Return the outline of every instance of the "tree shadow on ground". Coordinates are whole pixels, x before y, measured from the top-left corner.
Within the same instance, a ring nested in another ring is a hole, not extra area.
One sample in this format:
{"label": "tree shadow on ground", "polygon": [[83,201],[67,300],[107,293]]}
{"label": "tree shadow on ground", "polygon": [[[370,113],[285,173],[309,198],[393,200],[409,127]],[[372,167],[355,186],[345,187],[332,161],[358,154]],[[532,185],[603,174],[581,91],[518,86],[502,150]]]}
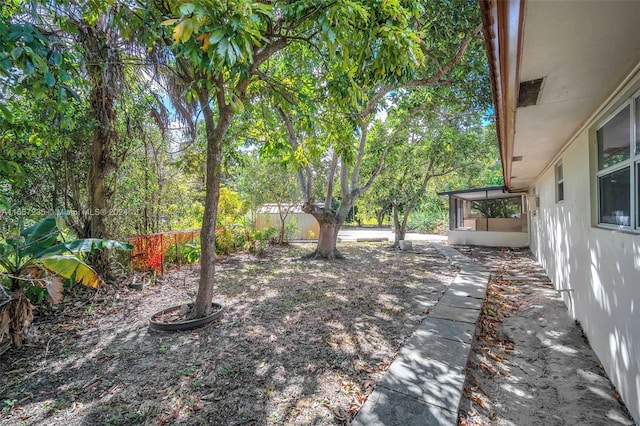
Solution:
{"label": "tree shadow on ground", "polygon": [[216,301],[226,306],[222,320],[195,331],[168,334],[148,331],[147,320],[154,312],[186,301],[196,293],[198,265],[168,272],[157,284],[137,293],[124,290],[105,299],[89,316],[86,308],[71,310],[42,332],[47,342],[23,352],[12,352],[0,368],[3,393],[12,404],[5,409],[7,416],[0,423],[49,424],[297,424],[340,423],[352,417],[385,371],[398,350],[442,294],[456,273],[446,260],[425,244],[418,253],[389,253],[380,244],[346,245],[342,248],[348,259],[337,262],[314,261],[294,263],[290,260],[307,247],[292,247],[275,250],[263,259],[241,254],[221,259],[217,266]]}

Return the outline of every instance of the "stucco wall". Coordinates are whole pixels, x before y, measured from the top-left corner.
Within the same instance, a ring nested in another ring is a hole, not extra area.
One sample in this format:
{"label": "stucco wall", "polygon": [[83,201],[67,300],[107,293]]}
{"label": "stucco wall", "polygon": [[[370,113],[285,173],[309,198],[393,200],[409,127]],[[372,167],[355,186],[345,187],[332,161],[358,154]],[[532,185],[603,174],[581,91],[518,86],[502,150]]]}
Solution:
{"label": "stucco wall", "polygon": [[487,224],[489,228],[489,231],[508,232],[525,232],[528,230],[522,225],[527,223],[523,218],[489,218],[488,220],[485,218],[478,218],[476,224],[476,229],[479,231],[487,231]]}
{"label": "stucco wall", "polygon": [[493,247],[509,247],[516,248],[527,247],[529,244],[529,234],[525,232],[502,232],[463,230],[449,230],[447,234],[448,238],[448,243],[454,245],[459,244],[464,245],[488,246]]}
{"label": "stucco wall", "polygon": [[[606,107],[599,116],[594,118],[560,156],[563,164],[565,201],[555,203],[555,179],[553,167],[549,167],[538,179],[530,189],[530,193],[537,193],[540,198],[540,207],[538,212],[530,217],[531,229],[531,249],[545,268],[557,288],[569,290],[563,293],[565,302],[572,315],[580,322],[594,350],[636,421],[640,424],[640,234],[629,233],[599,228],[592,221],[596,199],[590,153],[590,128],[610,110]],[[640,76],[620,91],[620,97],[628,96],[631,89],[637,87]],[[611,108],[618,102],[615,98],[611,103]]]}

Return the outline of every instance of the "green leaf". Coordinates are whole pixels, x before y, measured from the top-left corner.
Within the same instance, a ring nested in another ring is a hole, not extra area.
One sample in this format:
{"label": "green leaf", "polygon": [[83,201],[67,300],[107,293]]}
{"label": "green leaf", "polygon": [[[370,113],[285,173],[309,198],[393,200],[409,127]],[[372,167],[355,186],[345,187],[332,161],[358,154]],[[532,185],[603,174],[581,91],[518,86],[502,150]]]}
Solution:
{"label": "green leaf", "polygon": [[161,22],[162,27],[163,26],[167,26],[172,25],[178,21],[178,19],[168,19]]}
{"label": "green leaf", "polygon": [[31,57],[31,61],[32,59],[33,63],[38,70],[45,73],[48,72],[48,66],[44,59],[37,54],[32,54]]}
{"label": "green leaf", "polygon": [[11,52],[11,56],[14,60],[18,60],[22,54],[24,50],[22,47],[15,47]]}
{"label": "green leaf", "polygon": [[65,278],[72,279],[86,286],[95,288],[104,282],[92,268],[73,255],[52,255],[41,259],[41,262],[45,268],[52,272]]}
{"label": "green leaf", "polygon": [[59,53],[55,52],[53,52],[50,57],[50,59],[51,63],[58,67],[59,66],[62,64],[62,57]]}
{"label": "green leaf", "polygon": [[33,255],[52,245],[56,240],[60,230],[57,227],[55,216],[48,216],[48,217],[28,228],[24,230],[19,234],[25,238],[25,244],[21,251],[21,255]]}
{"label": "green leaf", "polygon": [[191,3],[185,3],[181,5],[180,6],[180,11],[183,16],[186,15],[190,15],[195,9],[195,5]]}
{"label": "green leaf", "polygon": [[234,49],[233,48],[233,40],[229,46],[228,45],[227,52],[227,56],[229,64],[229,65],[233,66],[236,62],[236,54]]}
{"label": "green leaf", "polygon": [[213,44],[217,43],[224,37],[225,33],[222,29],[217,29],[211,33],[211,35],[209,39],[209,44]]}
{"label": "green leaf", "polygon": [[62,68],[59,72],[59,77],[62,82],[70,82],[72,79],[71,75],[65,70],[63,69]]}
{"label": "green leaf", "polygon": [[183,42],[188,42],[191,37],[193,33],[194,29],[192,20],[187,20],[184,29],[183,33],[181,38]]}
{"label": "green leaf", "polygon": [[44,78],[46,83],[49,87],[53,87],[55,85],[56,81],[55,77],[54,76],[50,71],[48,71],[44,74]]}
{"label": "green leaf", "polygon": [[88,238],[86,239],[79,239],[54,245],[36,254],[36,257],[42,257],[53,254],[60,254],[69,252],[74,253],[89,253],[97,250],[110,249],[119,249],[129,251],[133,249],[133,246],[129,243],[112,240],[108,240],[92,238]]}
{"label": "green leaf", "polygon": [[226,56],[226,52],[229,46],[228,45],[228,39],[224,39],[220,41],[216,50],[218,54],[221,58],[225,58]]}
{"label": "green leaf", "polygon": [[13,115],[6,105],[2,103],[0,103],[0,114],[4,119],[10,123],[13,123],[14,120]]}

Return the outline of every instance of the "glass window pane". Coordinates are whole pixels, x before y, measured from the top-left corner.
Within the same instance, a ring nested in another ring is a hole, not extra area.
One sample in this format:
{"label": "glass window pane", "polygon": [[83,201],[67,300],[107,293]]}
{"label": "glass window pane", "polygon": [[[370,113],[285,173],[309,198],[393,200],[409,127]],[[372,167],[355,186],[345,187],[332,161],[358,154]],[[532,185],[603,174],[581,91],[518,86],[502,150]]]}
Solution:
{"label": "glass window pane", "polygon": [[562,182],[558,184],[558,188],[557,201],[563,201],[564,199],[564,185]]}
{"label": "glass window pane", "polygon": [[600,212],[600,223],[628,226],[630,225],[630,167],[626,168],[610,173],[599,178]]}
{"label": "glass window pane", "polygon": [[635,131],[636,135],[635,148],[636,155],[640,155],[640,97],[638,97],[635,101]]}
{"label": "glass window pane", "polygon": [[601,170],[625,160],[630,157],[630,106],[627,106],[617,114],[600,129],[597,131],[598,153],[598,169]]}

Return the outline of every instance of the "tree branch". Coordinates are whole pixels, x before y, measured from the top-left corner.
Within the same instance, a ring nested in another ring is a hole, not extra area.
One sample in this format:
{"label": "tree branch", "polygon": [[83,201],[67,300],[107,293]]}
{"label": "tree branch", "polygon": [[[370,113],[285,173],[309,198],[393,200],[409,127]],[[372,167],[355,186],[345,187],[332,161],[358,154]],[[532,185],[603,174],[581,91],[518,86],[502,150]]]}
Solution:
{"label": "tree branch", "polygon": [[368,124],[369,123],[365,122],[361,125],[360,144],[356,164],[354,167],[351,178],[351,188],[355,190],[358,186],[358,179],[361,165],[364,157],[366,145],[366,141],[368,134]]}
{"label": "tree branch", "polygon": [[439,71],[435,74],[428,78],[412,80],[408,82],[395,86],[384,86],[378,90],[375,95],[371,97],[362,115],[365,116],[374,113],[375,105],[389,93],[392,91],[402,87],[418,87],[431,85],[441,81],[444,76],[461,60],[472,41],[482,32],[482,25],[478,25],[472,35],[468,36],[461,44],[455,56],[443,66],[442,66],[436,58],[429,54],[428,54],[434,61]]}
{"label": "tree branch", "polygon": [[448,62],[444,66],[440,68],[439,72],[428,78],[414,80],[402,85],[406,87],[417,87],[430,85],[436,83],[446,75],[453,67],[456,64],[460,61],[471,43],[482,30],[482,25],[479,25],[472,34],[465,39],[461,44],[456,55]]}
{"label": "tree branch", "polygon": [[348,167],[341,155],[340,159],[341,175],[341,187],[342,195],[343,199],[341,201],[341,205],[346,202],[348,204],[353,197],[349,190],[349,178]]}
{"label": "tree branch", "polygon": [[397,138],[399,134],[412,120],[419,112],[427,110],[430,104],[424,104],[413,109],[402,121],[395,130],[393,134],[389,137],[388,141],[372,174],[365,185],[359,190],[359,193],[366,191],[373,183],[382,170],[386,156],[392,145],[393,141]]}
{"label": "tree branch", "polygon": [[336,170],[337,168],[338,158],[337,154],[335,150],[333,150],[331,167],[328,180],[327,188],[327,192],[325,200],[325,209],[327,210],[331,208],[331,201],[333,197],[333,189]]}
{"label": "tree branch", "polygon": [[[309,166],[307,164],[306,166],[298,168],[297,175],[300,188],[304,204],[309,205],[313,204],[312,190],[313,178],[312,172]],[[300,145],[298,141],[291,121],[285,112],[280,106],[276,106],[276,109],[283,121],[287,130],[288,138],[288,142],[294,151],[298,149]]]}

